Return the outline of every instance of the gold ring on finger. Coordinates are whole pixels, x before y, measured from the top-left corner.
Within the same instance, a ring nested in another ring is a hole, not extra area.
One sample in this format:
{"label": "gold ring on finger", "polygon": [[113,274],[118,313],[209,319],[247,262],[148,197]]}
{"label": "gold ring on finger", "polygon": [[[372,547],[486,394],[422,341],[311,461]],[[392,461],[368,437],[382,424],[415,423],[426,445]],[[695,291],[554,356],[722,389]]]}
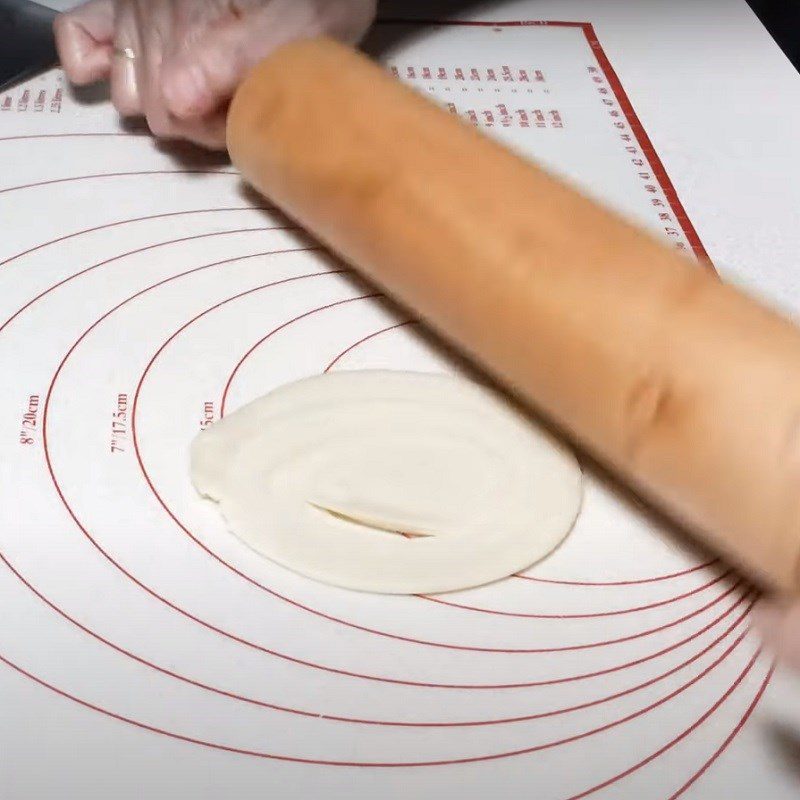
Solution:
{"label": "gold ring on finger", "polygon": [[113,54],[114,56],[126,59],[132,61],[136,59],[136,55],[132,48],[128,47],[115,47],[113,50]]}

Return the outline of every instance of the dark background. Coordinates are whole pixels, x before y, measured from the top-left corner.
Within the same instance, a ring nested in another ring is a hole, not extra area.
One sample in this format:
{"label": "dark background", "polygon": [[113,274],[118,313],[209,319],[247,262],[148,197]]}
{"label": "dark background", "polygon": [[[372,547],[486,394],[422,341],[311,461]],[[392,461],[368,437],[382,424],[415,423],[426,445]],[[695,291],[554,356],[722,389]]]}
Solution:
{"label": "dark background", "polygon": [[781,48],[800,71],[800,0],[748,0],[750,5]]}

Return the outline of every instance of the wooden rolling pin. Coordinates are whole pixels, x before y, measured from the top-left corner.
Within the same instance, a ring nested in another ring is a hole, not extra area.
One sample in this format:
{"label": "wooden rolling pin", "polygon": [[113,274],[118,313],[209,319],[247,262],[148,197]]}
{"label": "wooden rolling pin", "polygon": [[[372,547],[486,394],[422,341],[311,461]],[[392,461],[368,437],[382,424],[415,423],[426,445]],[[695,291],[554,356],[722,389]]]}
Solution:
{"label": "wooden rolling pin", "polygon": [[757,579],[781,590],[798,591],[800,576],[800,330],[717,278],[711,271],[678,254],[399,83],[365,57],[322,38],[286,45],[259,65],[236,93],[227,122],[230,157],[246,179],[372,280],[408,306],[645,495]]}

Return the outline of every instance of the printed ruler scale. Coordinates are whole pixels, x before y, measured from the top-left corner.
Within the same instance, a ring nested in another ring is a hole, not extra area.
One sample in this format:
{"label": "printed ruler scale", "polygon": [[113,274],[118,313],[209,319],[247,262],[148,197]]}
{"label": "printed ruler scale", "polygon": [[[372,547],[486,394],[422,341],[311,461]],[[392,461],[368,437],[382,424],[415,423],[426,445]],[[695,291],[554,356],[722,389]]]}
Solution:
{"label": "printed ruler scale", "polygon": [[[7,612],[0,640],[0,692],[6,707],[34,694],[49,720],[77,713],[87,742],[70,756],[91,771],[95,737],[135,750],[172,753],[174,775],[204,768],[285,796],[443,796],[484,797],[501,787],[546,798],[703,797],[703,775],[736,766],[724,755],[743,747],[740,736],[770,680],[771,666],[745,631],[755,592],[731,570],[674,537],[603,481],[590,474],[584,510],[572,536],[553,557],[523,574],[488,587],[437,597],[374,597],[318,585],[264,561],[226,532],[215,510],[199,501],[188,480],[187,447],[195,435],[227,412],[285,382],[327,370],[365,368],[459,370],[417,326],[358,280],[282,216],[244,190],[229,164],[182,150],[177,158],[145,137],[120,128],[108,104],[76,105],[56,72],[0,97],[0,359],[6,378],[0,387],[0,601]],[[705,263],[706,253],[590,24],[556,22],[418,23],[379,23],[368,44],[397,76],[460,116],[574,181]],[[1,767],[2,796],[25,797],[26,768]]]}

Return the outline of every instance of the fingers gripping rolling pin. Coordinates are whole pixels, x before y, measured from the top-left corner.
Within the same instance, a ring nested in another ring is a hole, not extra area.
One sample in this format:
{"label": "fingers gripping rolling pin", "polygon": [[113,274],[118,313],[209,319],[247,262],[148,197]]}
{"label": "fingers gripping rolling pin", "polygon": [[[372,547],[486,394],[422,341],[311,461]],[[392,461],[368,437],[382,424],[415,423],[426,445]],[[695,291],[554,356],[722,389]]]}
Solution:
{"label": "fingers gripping rolling pin", "polygon": [[365,274],[422,317],[639,490],[754,576],[777,588],[795,592],[800,585],[800,330],[712,275],[398,83],[363,56],[325,39],[288,44],[259,65],[237,92],[227,123],[231,157],[245,178]]}

